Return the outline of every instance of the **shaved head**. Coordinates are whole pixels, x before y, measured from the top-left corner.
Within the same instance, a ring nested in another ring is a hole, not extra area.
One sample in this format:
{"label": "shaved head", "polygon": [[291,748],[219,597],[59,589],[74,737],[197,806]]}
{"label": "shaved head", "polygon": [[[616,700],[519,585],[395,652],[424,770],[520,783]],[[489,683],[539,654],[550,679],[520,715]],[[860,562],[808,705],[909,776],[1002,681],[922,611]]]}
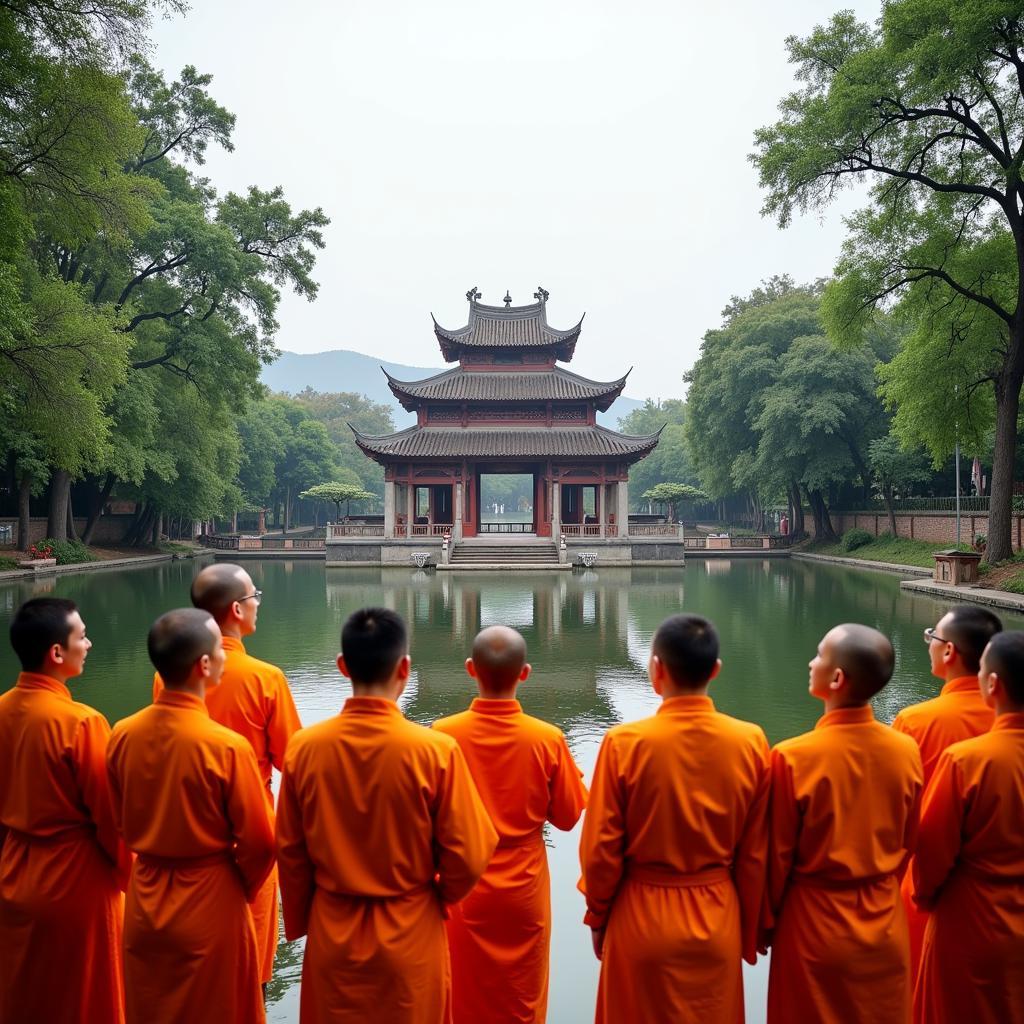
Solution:
{"label": "shaved head", "polygon": [[220,624],[234,602],[242,600],[249,592],[250,579],[248,573],[239,565],[228,563],[214,563],[202,569],[194,579],[191,587],[190,596],[194,607],[209,613]]}
{"label": "shaved head", "polygon": [[177,686],[187,681],[196,662],[205,655],[213,655],[219,643],[219,633],[210,614],[203,610],[192,608],[184,608],[170,611],[159,617],[152,626],[148,634],[147,645],[150,658],[166,686],[171,687]]}
{"label": "shaved head", "polygon": [[851,686],[851,693],[857,700],[868,701],[886,685],[893,674],[895,662],[894,649],[889,639],[877,630],[860,624],[848,623],[834,627],[825,637],[833,665],[842,669]]}
{"label": "shaved head", "polygon": [[472,649],[472,659],[479,681],[483,686],[493,689],[506,689],[518,680],[526,663],[527,651],[526,642],[519,632],[506,626],[494,625],[481,630],[475,638]]}

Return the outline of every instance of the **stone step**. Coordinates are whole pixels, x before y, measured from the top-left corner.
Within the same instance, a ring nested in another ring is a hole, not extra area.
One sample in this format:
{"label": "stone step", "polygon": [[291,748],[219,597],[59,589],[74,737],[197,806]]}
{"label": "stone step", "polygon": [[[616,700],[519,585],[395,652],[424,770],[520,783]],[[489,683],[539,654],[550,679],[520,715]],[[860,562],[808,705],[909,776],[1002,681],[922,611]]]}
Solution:
{"label": "stone step", "polygon": [[459,544],[454,547],[451,557],[451,562],[461,564],[477,564],[481,563],[492,564],[537,564],[541,563],[558,564],[558,551],[556,545],[550,544],[512,545],[471,545]]}

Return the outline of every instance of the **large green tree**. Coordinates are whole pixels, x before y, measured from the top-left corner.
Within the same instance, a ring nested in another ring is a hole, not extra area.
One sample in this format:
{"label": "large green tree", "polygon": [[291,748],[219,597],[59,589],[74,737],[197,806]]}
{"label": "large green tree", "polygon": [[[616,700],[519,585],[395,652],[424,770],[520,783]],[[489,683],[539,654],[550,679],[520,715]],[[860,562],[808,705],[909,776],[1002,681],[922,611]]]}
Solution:
{"label": "large green tree", "polygon": [[[992,389],[996,414],[988,559],[1001,560],[1011,554],[1010,518],[1020,393],[1024,375],[1024,118],[1024,11],[1017,2],[968,3],[964,0],[889,0],[876,27],[859,23],[850,12],[841,12],[803,38],[792,37],[786,41],[801,87],[781,101],[781,119],[757,133],[754,158],[767,194],[764,211],[787,225],[794,211],[827,207],[843,186],[860,180],[870,187],[868,206],[851,221],[849,238],[825,303],[830,336],[843,340],[858,339],[874,314],[894,303],[906,303],[921,325],[919,341],[943,361],[939,338],[944,338],[948,373],[940,383],[949,421],[965,416],[968,397],[980,381]],[[958,350],[978,345],[989,351],[990,358],[964,357]],[[968,365],[974,373],[958,381],[954,376]],[[936,387],[932,373],[919,386]]]}

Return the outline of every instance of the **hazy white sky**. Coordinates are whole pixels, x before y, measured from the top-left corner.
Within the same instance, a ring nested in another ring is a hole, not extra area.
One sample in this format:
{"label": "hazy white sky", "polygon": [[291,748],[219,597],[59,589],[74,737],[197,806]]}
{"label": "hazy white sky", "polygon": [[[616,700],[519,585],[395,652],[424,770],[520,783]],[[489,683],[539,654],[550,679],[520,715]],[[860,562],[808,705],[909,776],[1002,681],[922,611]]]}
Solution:
{"label": "hazy white sky", "polygon": [[196,0],[188,16],[155,24],[155,62],[172,78],[186,62],[214,75],[211,92],[238,117],[234,153],[213,152],[204,170],[221,191],[282,184],[293,207],[321,205],[332,220],[316,271],[321,293],[313,305],[289,295],[280,307],[279,347],[302,353],[345,347],[403,363],[441,365],[429,313],[450,328],[466,323],[465,290],[478,285],[486,302],[499,303],[508,287],[516,304],[530,302],[538,284],[550,291],[549,321],[565,328],[587,313],[572,369],[605,380],[635,366],[627,392],[635,397],[679,397],[682,377],[731,294],[748,292],[768,275],[786,272],[803,281],[830,273],[853,199],[821,220],[809,216],[783,232],[759,215],[762,199],[748,155],[754,130],[774,119],[778,101],[793,84],[783,45],[789,33],[804,34],[838,7],[853,7],[865,20],[877,18],[879,2],[737,1],[727,4],[531,0],[502,4],[479,0],[329,2]]}

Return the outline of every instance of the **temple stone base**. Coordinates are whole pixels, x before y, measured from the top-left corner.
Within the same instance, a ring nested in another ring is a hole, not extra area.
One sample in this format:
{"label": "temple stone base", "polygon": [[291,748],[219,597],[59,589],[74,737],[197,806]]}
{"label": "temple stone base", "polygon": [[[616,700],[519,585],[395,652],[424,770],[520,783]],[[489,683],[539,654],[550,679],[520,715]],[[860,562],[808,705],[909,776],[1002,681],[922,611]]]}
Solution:
{"label": "temple stone base", "polygon": [[653,564],[682,566],[685,562],[684,543],[667,540],[630,537],[612,538],[567,538],[566,549],[567,560],[571,565],[584,564],[590,561],[596,566],[623,566]]}
{"label": "temple stone base", "polygon": [[407,567],[415,564],[414,553],[425,552],[429,555],[428,564],[437,565],[442,559],[442,539],[433,537],[416,538],[362,539],[338,539],[328,538],[325,548],[327,565],[354,567],[363,566],[386,566]]}

